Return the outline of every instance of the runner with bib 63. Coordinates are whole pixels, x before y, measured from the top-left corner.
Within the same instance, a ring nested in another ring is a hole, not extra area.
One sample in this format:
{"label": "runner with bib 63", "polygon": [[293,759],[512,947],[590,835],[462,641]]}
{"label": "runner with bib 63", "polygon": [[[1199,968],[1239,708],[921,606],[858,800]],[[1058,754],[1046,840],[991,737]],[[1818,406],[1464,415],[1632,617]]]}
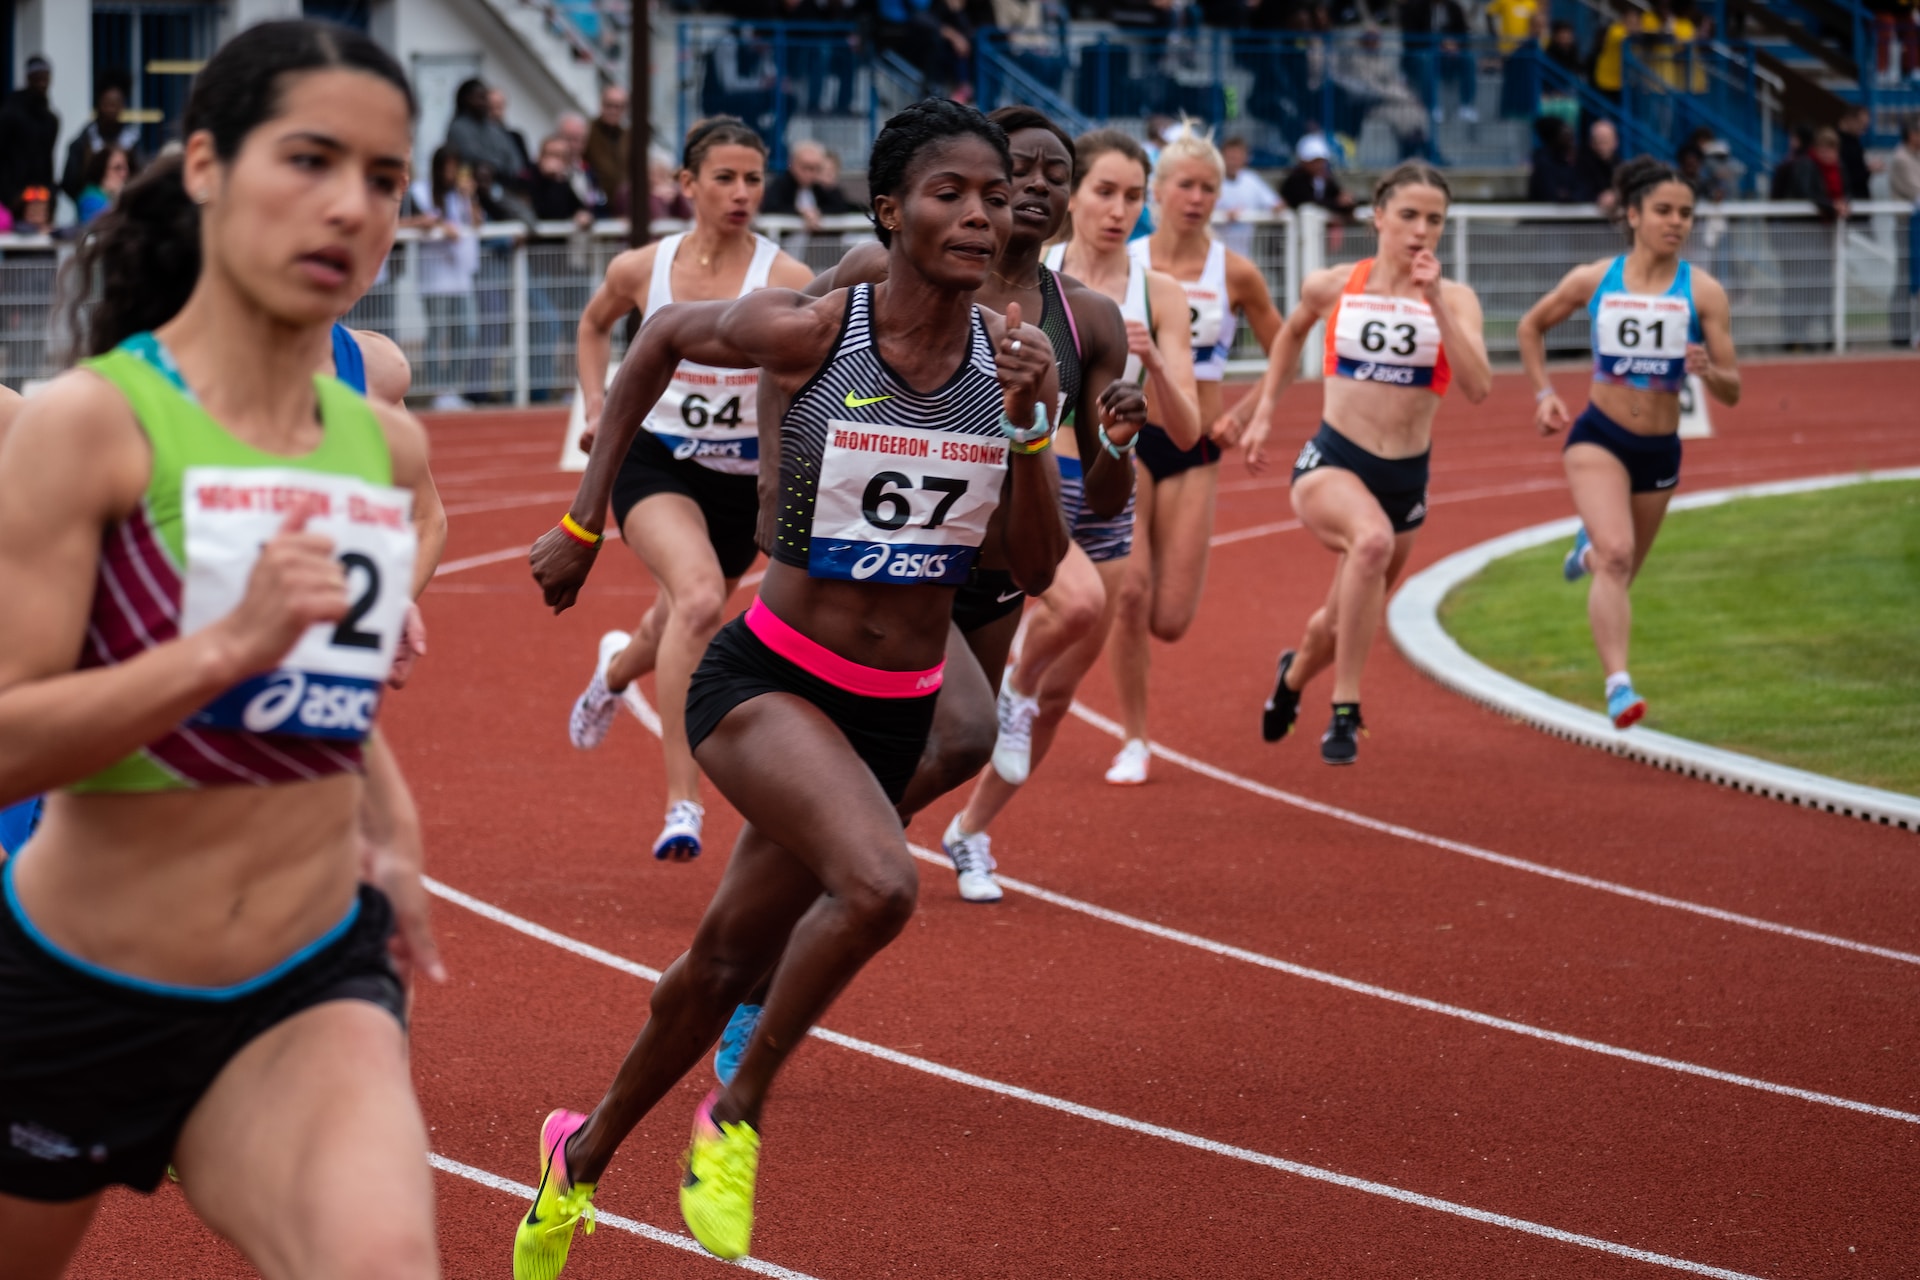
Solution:
{"label": "runner with bib 63", "polygon": [[785,396],[774,551],[758,600],[717,634],[689,688],[686,727],[697,761],[747,822],[692,944],[655,987],[649,1019],[593,1115],[555,1110],[541,1131],[539,1190],[515,1237],[516,1280],[557,1275],[599,1177],[626,1136],[712,1046],[736,1005],[771,971],[769,995],[735,1076],[697,1109],[680,1199],[693,1236],[718,1257],[742,1257],[750,1247],[762,1108],[780,1066],[856,974],[902,930],[916,906],[917,876],[896,807],[920,760],[942,677],[954,590],[967,579],[995,508],[1007,504],[1003,537],[1009,571],[1021,589],[1044,592],[1068,542],[1050,446],[1059,375],[1048,339],[1010,304],[1004,321],[974,304],[1010,231],[1012,192],[1007,135],[972,108],[930,99],[891,118],[875,141],[868,168],[876,236],[891,251],[886,282],[837,290],[819,299],[771,288],[730,303],[673,304],[652,317],[614,383],[583,484],[564,528],[545,534],[532,551],[533,572],[556,611],[573,605],[589,571],[618,457],[680,360],[761,371]]}
{"label": "runner with bib 63", "polygon": [[1249,469],[1261,473],[1280,398],[1297,376],[1302,348],[1317,322],[1327,322],[1323,423],[1299,454],[1292,475],[1291,502],[1302,523],[1340,558],[1327,602],[1312,616],[1299,647],[1282,653],[1274,690],[1263,711],[1262,734],[1271,743],[1290,733],[1306,682],[1330,665],[1334,667],[1333,716],[1322,739],[1321,758],[1330,765],[1350,765],[1357,757],[1362,672],[1391,587],[1403,569],[1426,513],[1432,426],[1442,396],[1455,380],[1471,404],[1483,401],[1492,386],[1478,299],[1471,287],[1443,279],[1435,251],[1445,228],[1450,192],[1443,175],[1429,164],[1409,161],[1389,173],[1376,190],[1372,215],[1379,242],[1375,258],[1314,273],[1270,351],[1271,362],[1244,442]]}
{"label": "runner with bib 63", "polygon": [[[1536,399],[1535,425],[1544,436],[1568,429],[1562,460],[1582,526],[1562,568],[1568,582],[1591,574],[1588,601],[1589,624],[1604,668],[1607,712],[1616,727],[1625,730],[1646,715],[1646,703],[1634,689],[1627,668],[1631,621],[1630,587],[1652,547],[1681,474],[1680,399],[1690,374],[1699,377],[1712,398],[1729,407],[1738,402],[1741,388],[1726,293],[1718,281],[1679,257],[1693,228],[1695,190],[1676,169],[1645,156],[1623,165],[1615,176],[1616,211],[1633,243],[1629,253],[1576,267],[1521,319],[1517,341]],[[1590,315],[1593,367],[1589,406],[1573,421],[1546,374],[1545,332],[1584,306]]]}

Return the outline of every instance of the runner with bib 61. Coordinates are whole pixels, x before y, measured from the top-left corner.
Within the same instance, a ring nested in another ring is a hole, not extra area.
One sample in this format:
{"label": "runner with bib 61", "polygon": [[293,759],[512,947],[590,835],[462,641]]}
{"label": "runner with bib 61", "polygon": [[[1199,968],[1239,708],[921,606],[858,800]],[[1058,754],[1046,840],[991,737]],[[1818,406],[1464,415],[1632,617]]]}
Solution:
{"label": "runner with bib 61", "polygon": [[[1605,674],[1607,713],[1617,728],[1626,729],[1646,715],[1646,703],[1634,689],[1627,668],[1631,620],[1629,590],[1656,537],[1681,474],[1680,397],[1690,374],[1698,376],[1713,399],[1731,407],[1739,401],[1741,387],[1725,291],[1715,279],[1679,257],[1693,227],[1696,193],[1681,173],[1647,156],[1622,165],[1615,178],[1616,208],[1633,243],[1629,253],[1576,267],[1519,322],[1517,339],[1527,374],[1535,388],[1537,429],[1545,436],[1569,427],[1562,460],[1582,526],[1562,568],[1568,582],[1591,574],[1587,614]],[[1593,369],[1588,408],[1575,421],[1552,386],[1546,370],[1545,333],[1584,305],[1591,318]]]}
{"label": "runner with bib 61", "polygon": [[1376,190],[1372,216],[1378,240],[1376,257],[1315,273],[1306,281],[1300,304],[1280,331],[1244,443],[1249,469],[1262,473],[1279,400],[1298,374],[1301,351],[1314,326],[1324,319],[1327,331],[1323,423],[1298,456],[1292,475],[1292,504],[1303,525],[1340,558],[1328,600],[1311,618],[1300,646],[1281,655],[1275,688],[1263,710],[1262,737],[1276,742],[1290,733],[1306,681],[1330,665],[1335,667],[1332,720],[1322,739],[1321,758],[1330,765],[1351,765],[1357,757],[1361,675],[1391,587],[1403,568],[1426,513],[1432,425],[1442,397],[1455,380],[1471,404],[1483,401],[1492,386],[1477,295],[1465,284],[1444,280],[1434,251],[1445,228],[1450,192],[1443,174],[1424,162],[1407,162],[1389,173]]}
{"label": "runner with bib 61", "polygon": [[686,727],[697,761],[747,822],[689,950],[672,963],[652,995],[652,1014],[593,1114],[554,1110],[541,1128],[539,1191],[515,1233],[515,1280],[549,1280],[558,1273],[599,1178],[625,1137],[714,1044],[736,1005],[771,971],[769,995],[735,1076],[698,1108],[679,1199],[693,1236],[718,1257],[742,1257],[750,1247],[762,1107],[780,1067],[849,982],[905,926],[915,907],[918,879],[896,808],[920,761],[942,675],[955,588],[966,581],[996,507],[1008,505],[1002,538],[1015,584],[1044,592],[1067,545],[1047,406],[1058,402],[1058,371],[1048,339],[1010,304],[1004,321],[974,304],[1011,229],[1011,164],[1006,133],[969,107],[931,98],[891,118],[876,140],[868,168],[876,237],[891,250],[886,282],[837,290],[819,299],[774,288],[731,302],[670,304],[649,320],[615,382],[574,508],[532,550],[533,573],[556,611],[572,606],[589,571],[619,455],[681,360],[760,370],[783,394],[778,520],[769,570],[752,609],[720,630],[689,686]]}

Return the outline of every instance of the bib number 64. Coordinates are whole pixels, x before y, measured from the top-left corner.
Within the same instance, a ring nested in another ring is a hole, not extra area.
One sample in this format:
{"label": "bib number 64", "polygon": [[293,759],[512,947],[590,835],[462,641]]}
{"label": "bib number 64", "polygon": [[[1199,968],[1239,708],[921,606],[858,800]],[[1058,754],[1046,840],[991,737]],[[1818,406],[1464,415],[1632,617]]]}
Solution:
{"label": "bib number 64", "polygon": [[[912,521],[915,506],[905,492],[916,488],[914,480],[906,474],[894,471],[884,471],[873,475],[862,495],[862,514],[868,523],[881,530],[894,531],[905,527]],[[918,487],[922,492],[935,492],[943,495],[935,504],[929,516],[919,527],[933,529],[941,527],[954,505],[968,490],[967,480],[936,475],[921,477]]]}

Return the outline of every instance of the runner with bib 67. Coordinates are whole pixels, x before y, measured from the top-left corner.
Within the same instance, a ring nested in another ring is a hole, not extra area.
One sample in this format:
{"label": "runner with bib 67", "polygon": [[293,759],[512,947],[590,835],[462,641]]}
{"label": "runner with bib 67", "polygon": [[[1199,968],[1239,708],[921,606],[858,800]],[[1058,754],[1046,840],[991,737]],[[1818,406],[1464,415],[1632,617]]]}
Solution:
{"label": "runner with bib 67", "polygon": [[[1622,166],[1615,177],[1616,207],[1633,244],[1630,253],[1576,267],[1521,320],[1516,336],[1527,374],[1536,389],[1535,425],[1543,435],[1569,428],[1562,459],[1582,526],[1563,564],[1568,582],[1591,574],[1587,614],[1605,674],[1607,712],[1617,728],[1626,729],[1646,715],[1646,703],[1634,689],[1627,668],[1631,620],[1629,589],[1651,548],[1681,475],[1680,396],[1690,375],[1698,375],[1712,397],[1728,407],[1738,403],[1741,388],[1725,291],[1715,279],[1679,257],[1694,225],[1696,192],[1682,175],[1661,161],[1642,157]],[[1584,305],[1591,319],[1593,370],[1588,408],[1573,421],[1546,372],[1545,333]]]}
{"label": "runner with bib 67", "polygon": [[1479,301],[1470,286],[1443,279],[1435,252],[1445,228],[1450,192],[1443,174],[1424,162],[1408,162],[1389,173],[1376,190],[1372,214],[1378,241],[1376,257],[1314,273],[1270,351],[1271,362],[1244,442],[1249,469],[1261,474],[1280,397],[1295,380],[1304,344],[1317,322],[1327,323],[1323,423],[1294,463],[1291,494],[1294,510],[1308,530],[1340,558],[1327,603],[1313,615],[1298,649],[1282,653],[1274,690],[1263,711],[1262,734],[1271,743],[1290,733],[1306,681],[1330,665],[1335,668],[1332,719],[1322,739],[1322,761],[1334,766],[1354,763],[1361,731],[1360,682],[1369,648],[1383,616],[1386,595],[1405,565],[1426,512],[1432,426],[1442,396],[1455,380],[1471,404],[1483,400],[1492,386]]}

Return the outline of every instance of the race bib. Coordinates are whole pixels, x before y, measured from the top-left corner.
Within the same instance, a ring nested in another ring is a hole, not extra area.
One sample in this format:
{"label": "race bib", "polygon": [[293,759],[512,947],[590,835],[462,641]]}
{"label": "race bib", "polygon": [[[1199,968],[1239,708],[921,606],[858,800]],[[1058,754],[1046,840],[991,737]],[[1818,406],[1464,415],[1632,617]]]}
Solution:
{"label": "race bib", "polygon": [[1224,297],[1220,292],[1193,282],[1182,282],[1189,305],[1191,344],[1197,356],[1210,353],[1219,343],[1222,334],[1226,309]]}
{"label": "race bib", "polygon": [[1664,380],[1682,377],[1691,327],[1692,311],[1687,299],[1673,296],[1649,297],[1611,292],[1600,299],[1594,329],[1600,373],[1617,378],[1642,377]]}
{"label": "race bib", "polygon": [[1369,381],[1409,387],[1431,387],[1441,348],[1440,332],[1428,305],[1412,299],[1372,295],[1345,295],[1340,302],[1334,336],[1338,375],[1360,381]]}
{"label": "race bib", "polygon": [[757,417],[758,371],[682,365],[648,418],[646,426],[680,461],[693,461],[723,474],[756,474],[759,452]]}
{"label": "race bib", "polygon": [[961,585],[966,578],[1000,497],[1008,462],[1007,441],[998,437],[962,437],[947,432],[830,420],[818,483],[808,571],[812,577],[908,584]]}
{"label": "race bib", "polygon": [[349,608],[339,622],[315,624],[304,634],[277,670],[252,678],[226,691],[186,721],[189,725],[233,731],[359,741],[369,734],[394,657],[408,605],[417,545],[411,519],[412,493],[350,477],[279,468],[189,467],[182,478],[183,524],[187,562],[180,634],[194,633],[231,613],[243,599],[261,548],[276,535],[290,512],[306,507],[314,511],[305,528],[329,537],[347,578]]}

